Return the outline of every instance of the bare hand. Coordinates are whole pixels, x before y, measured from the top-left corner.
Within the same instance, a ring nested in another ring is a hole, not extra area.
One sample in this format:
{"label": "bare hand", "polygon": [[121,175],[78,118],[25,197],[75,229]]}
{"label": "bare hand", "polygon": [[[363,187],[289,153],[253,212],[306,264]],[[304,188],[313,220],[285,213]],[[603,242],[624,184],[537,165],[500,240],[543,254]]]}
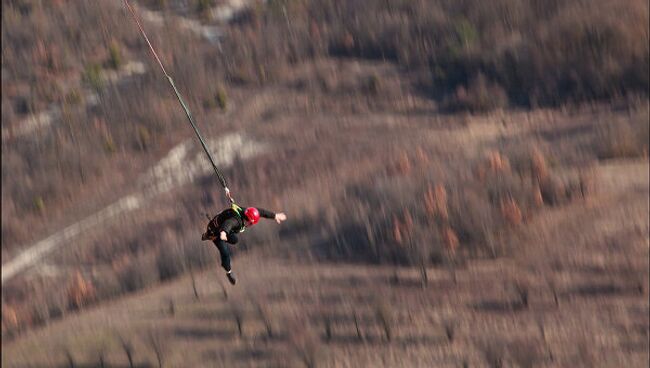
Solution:
{"label": "bare hand", "polygon": [[287,217],[286,216],[284,213],[277,213],[275,216],[275,221],[279,224],[283,221],[285,221]]}
{"label": "bare hand", "polygon": [[220,234],[220,239],[223,241],[227,241],[227,235],[225,231],[222,231]]}

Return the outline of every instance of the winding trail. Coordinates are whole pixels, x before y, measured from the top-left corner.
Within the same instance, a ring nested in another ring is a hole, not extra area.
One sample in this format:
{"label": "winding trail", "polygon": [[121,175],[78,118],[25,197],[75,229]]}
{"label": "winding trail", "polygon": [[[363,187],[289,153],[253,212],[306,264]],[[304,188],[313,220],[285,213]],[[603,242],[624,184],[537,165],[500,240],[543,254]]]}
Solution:
{"label": "winding trail", "polygon": [[[168,19],[177,22],[180,29],[194,33],[220,48],[220,42],[223,35],[222,27],[215,25],[206,25],[197,20],[168,14],[164,15],[159,11],[153,11],[141,6],[136,6],[139,14],[144,20],[154,24],[161,25]],[[26,137],[55,123],[61,116],[61,108],[58,103],[53,103],[46,110],[31,114],[10,128],[2,127],[1,132],[2,142],[12,139]],[[147,71],[145,63],[139,61],[130,61],[117,71],[107,70],[101,72],[102,81],[116,84],[136,76],[143,75]],[[210,18],[221,23],[227,23],[250,5],[250,0],[231,0],[214,7],[209,11]],[[85,107],[91,107],[100,103],[97,95],[92,89],[84,88],[83,92]],[[70,90],[73,86],[63,86],[64,93]]]}
{"label": "winding trail", "polygon": [[[62,115],[62,110],[59,103],[54,103],[46,110],[35,114],[31,114],[27,117],[10,128],[3,127],[1,131],[2,142],[12,139],[26,137],[40,130],[48,127],[55,123]],[[117,84],[127,80],[132,77],[143,75],[147,70],[145,64],[139,61],[132,61],[127,63],[119,70],[105,70],[101,72],[101,77],[104,82]],[[83,94],[84,108],[96,106],[99,102],[99,98],[96,92],[85,87],[82,92]],[[67,94],[73,87],[72,85],[63,86],[63,92]]]}
{"label": "winding trail", "polygon": [[[156,196],[210,174],[212,169],[201,152],[193,153],[193,140],[187,140],[174,147],[161,161],[147,172],[138,182],[139,189],[80,221],[69,226],[33,244],[23,247],[25,250],[9,261],[2,265],[1,280],[2,284],[43,259],[53,251],[82,233],[121,214],[129,212],[144,206],[149,200]],[[207,143],[218,166],[224,168],[229,167],[237,156],[242,159],[251,157],[267,149],[266,145],[257,143],[239,133],[233,133]],[[52,105],[48,110],[28,117],[14,129],[2,128],[2,142],[10,138],[23,137],[52,125],[61,114],[60,106]],[[221,26],[205,25],[196,20],[171,15],[173,20],[178,22],[181,28],[195,33],[205,38],[210,42],[218,46],[222,35]],[[211,9],[210,16],[215,21],[226,23],[250,5],[249,0],[232,0]],[[118,71],[102,71],[102,79],[112,83],[118,83],[131,77],[143,74],[147,71],[143,62],[131,61]],[[138,6],[138,11],[145,20],[160,24],[166,20],[160,12],[153,11]],[[98,104],[98,97],[93,91],[85,90],[83,95],[87,107]]]}
{"label": "winding trail", "polygon": [[[163,24],[167,20],[176,21],[180,29],[192,32],[199,36],[203,37],[211,43],[220,47],[220,42],[224,33],[221,26],[204,24],[198,20],[176,15],[163,14],[159,11],[153,11],[141,6],[136,6],[138,12],[141,17],[148,22],[159,25]],[[223,4],[216,5],[208,11],[209,18],[220,23],[226,23],[233,19],[238,14],[247,8],[251,2],[250,0],[230,0]]]}
{"label": "winding trail", "polygon": [[[66,244],[75,237],[101,223],[103,224],[118,215],[129,212],[144,206],[148,201],[157,196],[211,174],[212,168],[204,156],[204,152],[196,152],[196,146],[192,140],[186,140],[175,147],[152,168],[139,179],[136,192],[124,197],[80,221],[71,225],[40,241],[25,247],[23,251],[13,259],[2,265],[1,278],[2,284],[43,259],[54,250]],[[223,168],[229,167],[236,158],[246,159],[268,150],[268,145],[257,143],[239,133],[232,133],[217,139],[210,140],[206,143],[213,154],[216,164]]]}

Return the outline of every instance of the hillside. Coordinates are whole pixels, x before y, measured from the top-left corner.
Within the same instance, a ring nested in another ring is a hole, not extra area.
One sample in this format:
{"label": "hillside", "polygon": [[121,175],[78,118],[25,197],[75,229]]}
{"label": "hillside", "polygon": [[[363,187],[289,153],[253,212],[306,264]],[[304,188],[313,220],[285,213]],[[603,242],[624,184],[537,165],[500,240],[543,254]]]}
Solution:
{"label": "hillside", "polygon": [[[237,201],[288,213],[284,224],[264,223],[245,233],[232,261],[239,280],[235,288],[226,283],[214,246],[199,241],[209,215],[227,204],[182,112],[121,2],[2,0],[2,366],[38,366],[97,366],[103,350],[108,366],[129,366],[120,338],[133,343],[136,366],[157,366],[155,350],[159,349],[165,366],[464,366],[499,366],[499,357],[509,366],[648,366],[648,145],[649,133],[647,19],[646,2],[600,1],[593,6],[580,2],[499,1],[490,10],[476,1],[375,2],[367,8],[360,1],[133,1],[156,48],[191,109]],[[233,316],[241,314],[245,324],[241,338]],[[268,332],[260,313],[271,321],[272,333]]]}
{"label": "hillside", "polygon": [[[282,261],[264,256],[258,249],[236,260],[241,281],[236,288],[225,287],[221,272],[208,271],[196,276],[196,297],[188,276],[154,289],[69,317],[3,347],[3,366],[64,365],[69,351],[72,360],[87,367],[97,364],[102,356],[107,366],[125,366],[128,361],[119,340],[120,335],[132,344],[135,364],[156,364],[155,346],[161,348],[164,366],[333,366],[482,366],[499,358],[520,366],[611,366],[644,367],[648,362],[648,276],[647,177],[637,173],[649,170],[647,162],[616,162],[601,165],[596,171],[601,188],[589,205],[580,204],[546,214],[530,224],[531,231],[523,237],[513,258],[470,262],[453,274],[439,268],[429,269],[429,282],[424,288],[415,269],[379,267]],[[638,221],[616,221],[619,212]],[[243,322],[240,337],[236,316]],[[392,333],[388,341],[384,325]]]}

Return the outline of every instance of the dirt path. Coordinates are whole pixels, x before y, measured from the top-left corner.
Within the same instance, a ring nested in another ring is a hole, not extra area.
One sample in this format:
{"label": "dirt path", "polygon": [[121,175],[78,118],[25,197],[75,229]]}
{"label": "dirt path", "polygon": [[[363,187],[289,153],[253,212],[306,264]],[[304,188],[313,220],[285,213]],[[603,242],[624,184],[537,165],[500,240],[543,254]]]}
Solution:
{"label": "dirt path", "polygon": [[[31,114],[27,117],[10,128],[2,128],[1,134],[2,138],[2,142],[12,139],[26,137],[40,130],[48,127],[55,123],[61,116],[61,108],[58,103],[54,103],[46,110],[39,113]],[[115,84],[123,82],[132,77],[144,74],[147,70],[144,63],[137,61],[131,61],[126,64],[119,70],[106,70],[101,73],[102,80]],[[87,88],[82,91],[85,108],[96,106],[99,102],[97,92]],[[62,93],[68,93],[73,87],[73,83],[69,83],[62,87]]]}
{"label": "dirt path", "polygon": [[[47,110],[32,114],[10,128],[2,128],[1,132],[2,142],[12,139],[29,136],[37,131],[51,126],[61,115],[61,107],[56,103],[51,105]],[[170,20],[178,22],[180,29],[192,32],[206,39],[213,44],[218,45],[223,33],[220,26],[202,24],[200,21],[179,16],[170,16]],[[114,83],[120,83],[132,77],[146,73],[146,65],[140,61],[131,61],[116,71],[108,70],[101,72],[103,81]],[[231,0],[223,4],[219,5],[210,10],[210,17],[216,21],[226,23],[249,6],[250,1],[244,0]],[[158,11],[154,11],[138,6],[138,11],[143,18],[149,22],[156,24],[162,24],[167,18]],[[96,93],[88,88],[83,90],[85,106],[89,108],[98,104],[98,98]],[[72,87],[63,85],[63,92],[68,91]]]}
{"label": "dirt path", "polygon": [[[202,176],[209,175],[212,170],[202,151],[196,152],[196,146],[192,140],[188,140],[175,147],[139,180],[139,188],[136,192],[124,197],[92,215],[59,231],[48,237],[25,248],[18,256],[2,265],[1,283],[3,284],[22,271],[32,266],[41,260],[58,247],[68,244],[75,237],[99,224],[103,224],[120,214],[126,213],[146,205],[148,201],[157,196],[194,181]],[[212,153],[216,164],[223,168],[229,167],[237,157],[244,159],[254,156],[267,149],[266,145],[253,142],[250,138],[238,133],[233,133],[218,139],[209,141],[208,146]]]}
{"label": "dirt path", "polygon": [[[92,215],[59,231],[52,235],[29,246],[17,256],[3,265],[1,280],[3,284],[22,271],[34,265],[58,247],[63,245],[82,233],[121,214],[132,211],[145,205],[151,198],[193,181],[210,173],[211,168],[200,151],[190,158],[190,151],[193,146],[193,141],[186,141],[173,148],[168,155],[139,180],[140,189],[136,192],[120,199]],[[253,144],[249,138],[236,133],[208,142],[208,146],[213,153],[217,165],[224,168],[230,166],[236,157],[243,159],[253,156],[266,149],[264,145]],[[50,109],[29,117],[19,124],[17,129],[2,129],[2,142],[10,138],[23,137],[49,126],[62,114],[59,106],[53,105]],[[203,25],[198,21],[181,17],[174,17],[180,24],[181,28],[194,32],[206,38],[212,43],[218,43],[221,32],[217,26]],[[248,6],[249,1],[241,0],[231,0],[212,9],[210,13],[212,18],[220,22],[227,22]],[[114,83],[118,83],[135,75],[140,75],[146,73],[146,67],[142,62],[134,61],[128,63],[118,71],[105,71],[102,76],[104,80]],[[161,13],[140,8],[141,16],[150,22],[161,23],[164,19]],[[93,91],[85,90],[84,95],[87,106],[97,105],[97,96]]]}
{"label": "dirt path", "polygon": [[[180,16],[172,16],[160,14],[162,12],[149,10],[143,7],[138,7],[138,11],[141,17],[147,21],[159,25],[163,23],[168,19],[178,23],[180,29],[191,32],[208,40],[209,42],[218,46],[223,35],[221,26],[204,24],[198,20]],[[210,18],[221,23],[226,23],[249,6],[250,0],[230,0],[223,4],[217,5],[208,11],[209,17]]]}

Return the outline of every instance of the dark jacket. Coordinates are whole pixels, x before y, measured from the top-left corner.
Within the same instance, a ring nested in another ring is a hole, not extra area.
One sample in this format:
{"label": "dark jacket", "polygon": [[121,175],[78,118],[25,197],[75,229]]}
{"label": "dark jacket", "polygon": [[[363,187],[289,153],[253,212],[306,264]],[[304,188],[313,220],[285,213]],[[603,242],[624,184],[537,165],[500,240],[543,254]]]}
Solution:
{"label": "dark jacket", "polygon": [[[221,231],[225,231],[230,240],[231,236],[244,231],[246,227],[244,221],[244,210],[248,207],[240,207],[238,208],[229,208],[221,212],[214,217],[208,225],[208,230],[206,234],[218,237]],[[275,219],[275,213],[258,207],[259,212],[261,217],[271,219]]]}

